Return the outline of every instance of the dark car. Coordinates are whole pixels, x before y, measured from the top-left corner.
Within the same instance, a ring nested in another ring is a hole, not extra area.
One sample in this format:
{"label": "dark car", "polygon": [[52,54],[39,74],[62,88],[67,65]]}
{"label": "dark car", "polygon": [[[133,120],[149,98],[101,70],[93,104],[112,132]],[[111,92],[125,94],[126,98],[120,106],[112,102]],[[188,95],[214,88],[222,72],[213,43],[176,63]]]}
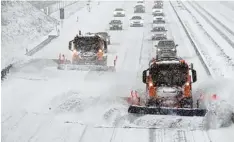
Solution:
{"label": "dark car", "polygon": [[109,24],[110,30],[122,30],[122,24],[123,24],[121,20],[112,20]]}
{"label": "dark car", "polygon": [[176,47],[179,45],[175,44],[176,43],[172,40],[162,40],[158,42],[158,45],[156,45],[157,51],[157,58],[160,57],[173,57],[177,56],[177,51]]}
{"label": "dark car", "polygon": [[142,5],[136,5],[134,8],[134,13],[145,13],[145,7]]}

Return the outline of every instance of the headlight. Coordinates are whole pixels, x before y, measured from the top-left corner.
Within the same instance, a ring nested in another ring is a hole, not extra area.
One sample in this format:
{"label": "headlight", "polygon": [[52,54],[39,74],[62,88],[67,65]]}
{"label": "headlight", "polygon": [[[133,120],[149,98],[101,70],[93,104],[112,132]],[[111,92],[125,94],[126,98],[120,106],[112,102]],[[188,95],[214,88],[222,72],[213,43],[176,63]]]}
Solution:
{"label": "headlight", "polygon": [[160,51],[159,47],[157,50]]}
{"label": "headlight", "polygon": [[175,48],[173,48],[172,51],[175,51]]}
{"label": "headlight", "polygon": [[73,53],[73,55],[77,55],[78,53],[74,48]]}
{"label": "headlight", "polygon": [[149,87],[152,87],[153,85],[153,83],[151,81],[149,84]]}
{"label": "headlight", "polygon": [[143,21],[140,21],[141,24],[143,24]]}
{"label": "headlight", "polygon": [[190,85],[189,82],[185,82],[187,83],[184,85],[189,86]]}

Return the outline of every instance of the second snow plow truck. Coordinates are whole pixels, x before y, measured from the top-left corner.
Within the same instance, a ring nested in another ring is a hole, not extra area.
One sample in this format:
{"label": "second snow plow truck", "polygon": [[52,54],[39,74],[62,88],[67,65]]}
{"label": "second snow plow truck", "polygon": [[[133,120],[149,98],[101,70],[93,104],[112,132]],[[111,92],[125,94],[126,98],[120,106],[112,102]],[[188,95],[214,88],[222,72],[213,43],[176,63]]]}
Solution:
{"label": "second snow plow truck", "polygon": [[169,115],[188,116],[205,116],[208,110],[199,108],[199,104],[200,104],[199,100],[194,101],[192,94],[192,83],[197,81],[197,77],[196,72],[193,68],[193,65],[189,66],[183,59],[173,57],[171,58],[163,58],[155,60],[150,62],[148,69],[143,71],[142,78],[142,82],[146,84],[146,92],[145,99],[141,98],[138,98],[136,103],[131,104],[128,110],[129,113],[144,114]]}
{"label": "second snow plow truck", "polygon": [[58,69],[78,70],[82,70],[105,71],[115,71],[116,57],[109,55],[108,56],[106,52],[107,50],[107,41],[101,36],[97,34],[91,34],[89,35],[77,35],[73,40],[69,42],[69,50],[72,51],[72,60],[70,64],[60,63],[58,67]]}

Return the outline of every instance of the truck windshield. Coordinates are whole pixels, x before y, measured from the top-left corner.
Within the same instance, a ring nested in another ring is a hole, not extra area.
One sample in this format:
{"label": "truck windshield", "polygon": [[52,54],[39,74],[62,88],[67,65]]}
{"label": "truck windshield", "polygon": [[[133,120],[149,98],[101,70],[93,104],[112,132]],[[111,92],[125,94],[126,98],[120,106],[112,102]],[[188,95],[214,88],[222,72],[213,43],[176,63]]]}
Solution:
{"label": "truck windshield", "polygon": [[94,51],[98,51],[100,47],[101,44],[102,46],[102,40],[98,37],[94,36],[96,37],[80,37],[76,38],[78,37],[75,38],[75,42],[74,42],[76,50],[83,52]]}
{"label": "truck windshield", "polygon": [[187,76],[188,66],[184,64],[162,64],[160,65],[156,65],[158,66],[152,65],[150,71],[152,75],[153,82],[158,86],[164,86],[162,85],[171,86],[181,86],[186,83],[187,79]]}

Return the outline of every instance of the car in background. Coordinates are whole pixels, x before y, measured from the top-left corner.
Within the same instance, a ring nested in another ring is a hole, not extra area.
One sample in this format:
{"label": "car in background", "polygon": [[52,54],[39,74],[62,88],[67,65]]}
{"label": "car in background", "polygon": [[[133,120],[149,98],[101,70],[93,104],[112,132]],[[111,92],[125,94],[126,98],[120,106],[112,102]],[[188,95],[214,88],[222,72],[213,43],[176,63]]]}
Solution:
{"label": "car in background", "polygon": [[152,31],[151,29],[152,35],[152,40],[166,40],[167,38],[167,30],[165,26],[164,25],[160,25],[162,26],[153,27]]}
{"label": "car in background", "polygon": [[156,50],[156,56],[157,58],[164,57],[176,57],[177,55],[177,48],[178,44],[175,44],[174,40],[160,40],[156,46],[155,44]]}
{"label": "car in background", "polygon": [[123,8],[116,8],[113,13],[114,15],[114,17],[125,17],[125,12]]}
{"label": "car in background", "polygon": [[109,24],[109,29],[112,30],[122,30],[123,29],[122,26],[123,24],[121,20],[111,20]]}
{"label": "car in background", "polygon": [[145,13],[145,6],[141,5],[136,5],[134,8],[134,13]]}
{"label": "car in background", "polygon": [[132,16],[132,18],[130,20],[130,27],[143,27],[144,23],[144,21],[142,17],[140,16]]}

